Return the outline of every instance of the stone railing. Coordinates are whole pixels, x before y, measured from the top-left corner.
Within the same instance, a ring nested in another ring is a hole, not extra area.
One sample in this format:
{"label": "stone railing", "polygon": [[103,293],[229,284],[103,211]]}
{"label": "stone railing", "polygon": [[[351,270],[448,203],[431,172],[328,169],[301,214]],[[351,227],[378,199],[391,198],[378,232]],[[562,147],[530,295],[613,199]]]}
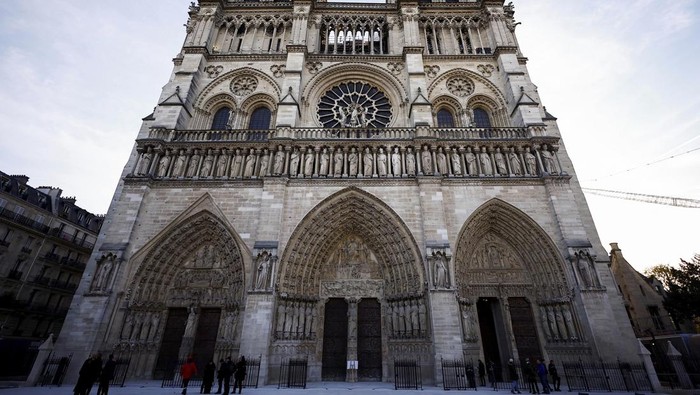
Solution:
{"label": "stone railing", "polygon": [[275,134],[275,130],[174,130],[155,128],[150,130],[147,139],[160,140],[167,142],[194,142],[237,141],[266,141]]}

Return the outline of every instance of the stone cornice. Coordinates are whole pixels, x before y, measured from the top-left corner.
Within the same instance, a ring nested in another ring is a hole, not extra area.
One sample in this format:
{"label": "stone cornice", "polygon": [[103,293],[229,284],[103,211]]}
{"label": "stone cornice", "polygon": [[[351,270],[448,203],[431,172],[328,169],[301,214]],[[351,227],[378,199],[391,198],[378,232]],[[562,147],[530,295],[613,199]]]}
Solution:
{"label": "stone cornice", "polygon": [[341,62],[353,61],[380,62],[395,62],[402,61],[403,57],[400,55],[370,55],[366,54],[364,55],[360,54],[350,55],[352,54],[344,55],[318,54],[308,53],[308,60],[311,61]]}
{"label": "stone cornice", "polygon": [[517,54],[518,52],[518,47],[516,46],[499,46],[495,48],[494,54],[495,56],[499,56],[502,54]]}

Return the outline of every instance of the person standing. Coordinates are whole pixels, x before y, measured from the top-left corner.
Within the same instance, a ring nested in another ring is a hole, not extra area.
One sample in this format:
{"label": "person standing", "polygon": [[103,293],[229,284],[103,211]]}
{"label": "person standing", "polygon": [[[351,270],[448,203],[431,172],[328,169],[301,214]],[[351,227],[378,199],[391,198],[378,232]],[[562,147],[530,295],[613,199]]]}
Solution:
{"label": "person standing", "polygon": [[488,378],[492,388],[496,391],[497,385],[496,380],[495,369],[495,365],[493,361],[489,360],[487,361],[488,371]]}
{"label": "person standing", "polygon": [[542,390],[544,394],[548,394],[551,392],[550,389],[547,376],[548,374],[547,368],[543,360],[537,359],[536,367],[537,375],[539,376],[540,382],[542,386]]}
{"label": "person standing", "polygon": [[232,361],[230,355],[224,364],[224,368],[222,373],[224,380],[224,391],[223,395],[229,395],[231,377],[234,372],[234,365]]}
{"label": "person standing", "polygon": [[519,390],[518,381],[518,376],[516,368],[514,362],[513,358],[509,359],[508,365],[509,377],[512,383],[511,389],[511,393],[514,394],[521,394],[521,391]]}
{"label": "person standing", "polygon": [[182,394],[185,395],[187,392],[187,388],[190,380],[193,376],[197,374],[197,369],[192,357],[190,355],[182,366],[181,369],[181,374],[183,382],[182,383],[183,387]]}
{"label": "person standing", "polygon": [[480,360],[478,360],[478,372],[480,383],[481,386],[485,386],[485,377],[486,373],[485,371],[485,367],[484,363]]}
{"label": "person standing", "polygon": [[101,355],[97,353],[90,356],[83,364],[79,372],[79,377],[73,391],[75,395],[88,395],[95,381],[99,378],[102,365]]}
{"label": "person standing", "polygon": [[114,379],[114,375],[116,367],[116,363],[114,360],[114,355],[110,354],[107,361],[101,371],[99,378],[99,383],[97,393],[97,395],[108,395],[110,381]]}
{"label": "person standing", "polygon": [[536,371],[532,364],[530,362],[528,358],[525,358],[524,373],[527,382],[529,386],[531,394],[540,394],[539,387],[537,384],[536,377],[537,376]]}
{"label": "person standing", "polygon": [[200,389],[200,393],[207,394],[211,394],[211,389],[213,384],[216,371],[216,366],[212,359],[204,368],[202,384]]}
{"label": "person standing", "polygon": [[222,390],[222,386],[224,378],[224,375],[225,363],[224,359],[220,359],[219,363],[219,367],[217,371],[217,377],[218,385],[217,394],[221,394]]}
{"label": "person standing", "polygon": [[550,360],[548,368],[550,376],[551,376],[552,384],[554,388],[554,391],[560,391],[561,379],[558,373],[554,360]]}
{"label": "person standing", "polygon": [[235,393],[237,387],[239,390],[238,394],[242,393],[242,389],[245,379],[247,371],[247,364],[244,356],[241,356],[239,361],[236,365],[234,376],[235,381],[234,382],[233,393]]}

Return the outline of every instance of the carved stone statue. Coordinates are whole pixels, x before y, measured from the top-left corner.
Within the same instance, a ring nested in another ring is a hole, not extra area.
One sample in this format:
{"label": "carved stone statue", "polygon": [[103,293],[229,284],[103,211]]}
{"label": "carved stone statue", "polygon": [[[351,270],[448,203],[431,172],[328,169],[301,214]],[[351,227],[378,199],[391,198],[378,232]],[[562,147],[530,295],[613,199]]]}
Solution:
{"label": "carved stone statue", "polygon": [[183,337],[194,337],[195,332],[196,310],[192,305],[190,308],[189,306],[189,312]]}
{"label": "carved stone statue", "polygon": [[249,154],[246,159],[245,165],[244,176],[245,177],[250,177],[254,176],[256,161],[256,156],[255,151],[254,149],[250,149]]}
{"label": "carved stone statue", "polygon": [[187,159],[186,150],[182,149],[175,162],[172,174],[173,177],[181,177],[185,174],[183,174],[185,167]]}
{"label": "carved stone statue", "polygon": [[263,177],[267,175],[270,157],[269,152],[267,148],[264,148],[262,156],[260,160],[259,177]]}
{"label": "carved stone statue", "polygon": [[290,158],[290,165],[289,172],[290,176],[297,176],[299,169],[300,155],[300,151],[298,147],[294,147],[294,148],[291,153]]}
{"label": "carved stone statue", "polygon": [[167,150],[164,155],[160,158],[158,166],[156,175],[159,177],[166,177],[171,161],[170,151],[168,150]]}
{"label": "carved stone statue", "polygon": [[499,176],[500,175],[507,175],[508,171],[504,156],[501,152],[500,148],[496,147],[496,151],[494,154],[494,159]]}
{"label": "carved stone statue", "polygon": [[304,175],[308,177],[312,176],[314,172],[314,154],[312,148],[307,148],[304,159]]}
{"label": "carved stone statue", "polygon": [[481,148],[481,152],[479,155],[480,164],[481,164],[482,173],[486,175],[492,175],[493,173],[493,168],[491,160],[489,155],[486,151],[486,150],[485,146]]}
{"label": "carved stone statue", "polygon": [[434,286],[437,288],[449,288],[449,286],[447,260],[446,256],[442,252],[433,253],[434,267]]}
{"label": "carved stone statue", "polygon": [[462,305],[461,312],[462,323],[464,334],[464,339],[470,341],[476,340],[476,335],[474,317],[472,311],[471,305]]}
{"label": "carved stone statue", "polygon": [[391,155],[392,173],[395,177],[397,177],[401,175],[401,155],[399,152],[399,148],[395,146]]}
{"label": "carved stone statue", "polygon": [[140,176],[147,175],[153,158],[152,148],[148,147],[145,152],[142,153],[138,168],[135,174]]}
{"label": "carved stone statue", "polygon": [[235,151],[234,157],[233,159],[233,163],[231,167],[231,177],[240,177],[243,164],[243,160],[244,156],[241,151],[239,147]]}
{"label": "carved stone statue", "polygon": [[423,146],[421,153],[421,162],[423,173],[424,174],[428,175],[432,175],[433,173],[433,166],[431,153],[428,149],[428,146]]}
{"label": "carved stone statue", "polygon": [[471,147],[467,147],[467,151],[465,154],[465,158],[468,174],[474,176],[474,175],[478,175],[478,169],[476,159],[476,155],[472,152],[472,148]]}
{"label": "carved stone statue", "polygon": [[349,174],[349,175],[353,177],[357,176],[358,170],[358,154],[355,147],[352,147],[350,153],[348,154]]}
{"label": "carved stone statue", "polygon": [[449,171],[447,163],[447,157],[443,149],[443,147],[439,147],[438,150],[436,157],[437,167],[438,169],[438,173],[442,175],[448,175]]}
{"label": "carved stone statue", "polygon": [[571,339],[575,340],[578,338],[576,329],[574,324],[572,315],[570,309],[570,307],[565,305],[566,306],[562,306],[562,311],[566,327]]}
{"label": "carved stone statue", "polygon": [[328,149],[324,146],[320,155],[320,164],[319,175],[325,176],[328,175],[328,170],[330,162],[330,154],[328,153]]}
{"label": "carved stone statue", "polygon": [[588,288],[597,287],[599,284],[594,266],[594,262],[593,259],[588,252],[584,250],[580,250],[579,252],[575,253],[574,257],[577,268],[584,288]]}
{"label": "carved stone statue", "polygon": [[273,174],[274,175],[278,175],[282,174],[284,167],[284,163],[285,155],[283,149],[284,148],[280,145],[277,150],[274,157]]}
{"label": "carved stone statue", "polygon": [[383,148],[379,148],[379,151],[377,155],[377,172],[380,177],[384,177],[387,176],[387,156]]}
{"label": "carved stone statue", "polygon": [[256,290],[263,290],[267,288],[270,267],[270,263],[271,257],[269,253],[265,252],[259,254],[257,260],[257,271],[255,287]]}
{"label": "carved stone statue", "polygon": [[333,156],[334,162],[333,174],[337,177],[342,175],[343,169],[344,156],[343,152],[341,148],[337,148]]}
{"label": "carved stone statue", "polygon": [[373,173],[373,167],[374,157],[369,147],[366,147],[363,156],[363,165],[364,163],[363,171],[363,175],[367,177],[371,177]]}
{"label": "carved stone statue", "polygon": [[406,173],[410,176],[415,176],[416,174],[416,159],[412,147],[408,147],[406,154]]}
{"label": "carved stone statue", "polygon": [[200,172],[200,176],[203,177],[208,177],[211,173],[213,167],[214,157],[211,149],[208,149],[206,157],[204,159]]}
{"label": "carved stone statue", "polygon": [[527,167],[527,171],[529,175],[537,175],[537,169],[536,160],[537,162],[535,155],[528,149],[526,149],[524,156]]}
{"label": "carved stone statue", "polygon": [[228,153],[226,149],[225,148],[220,151],[216,166],[215,175],[217,177],[224,177],[226,173],[226,168],[228,160]]}
{"label": "carved stone statue", "polygon": [[198,174],[197,173],[197,169],[198,170],[201,158],[200,154],[198,149],[195,149],[192,156],[191,156],[186,175],[186,177],[193,177]]}
{"label": "carved stone statue", "polygon": [[114,261],[115,257],[110,254],[104,257],[98,262],[98,266],[96,272],[93,282],[93,290],[98,291],[102,291],[106,290],[109,285],[109,281],[112,270],[114,267]]}
{"label": "carved stone statue", "polygon": [[462,170],[460,156],[457,148],[452,148],[450,156],[453,173],[456,176],[461,176],[462,174]]}
{"label": "carved stone statue", "polygon": [[555,160],[552,153],[549,150],[547,145],[543,145],[542,149],[540,152],[545,170],[550,174],[558,174],[557,168],[555,164]]}
{"label": "carved stone statue", "polygon": [[511,170],[514,175],[521,175],[523,174],[520,160],[517,154],[515,153],[513,148],[512,147],[508,156],[511,167]]}

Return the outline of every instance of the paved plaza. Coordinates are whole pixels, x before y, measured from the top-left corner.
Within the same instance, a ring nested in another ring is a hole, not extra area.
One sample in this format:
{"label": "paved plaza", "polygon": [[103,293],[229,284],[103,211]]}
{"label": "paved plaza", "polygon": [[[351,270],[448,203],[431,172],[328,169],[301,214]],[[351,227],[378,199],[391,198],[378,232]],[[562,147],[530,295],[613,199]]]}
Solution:
{"label": "paved plaza", "polygon": [[[316,382],[309,384],[306,389],[278,389],[276,385],[265,386],[258,388],[243,389],[243,392],[258,395],[322,395],[341,393],[349,395],[396,394],[447,395],[457,393],[467,393],[475,395],[508,395],[510,390],[501,390],[495,391],[482,387],[475,391],[445,391],[441,388],[435,387],[425,387],[421,390],[395,390],[392,383],[350,383]],[[146,395],[165,394],[180,394],[182,389],[172,388],[160,388],[160,381],[130,382],[123,387],[115,387],[110,389],[110,395],[121,395],[142,394]],[[72,385],[65,385],[61,387],[35,387],[0,389],[0,395],[72,395]],[[190,387],[188,391],[190,395],[199,394],[199,388]],[[633,394],[626,393],[604,392],[609,395]],[[94,386],[91,395],[97,392]],[[567,393],[567,390],[560,393]]]}

